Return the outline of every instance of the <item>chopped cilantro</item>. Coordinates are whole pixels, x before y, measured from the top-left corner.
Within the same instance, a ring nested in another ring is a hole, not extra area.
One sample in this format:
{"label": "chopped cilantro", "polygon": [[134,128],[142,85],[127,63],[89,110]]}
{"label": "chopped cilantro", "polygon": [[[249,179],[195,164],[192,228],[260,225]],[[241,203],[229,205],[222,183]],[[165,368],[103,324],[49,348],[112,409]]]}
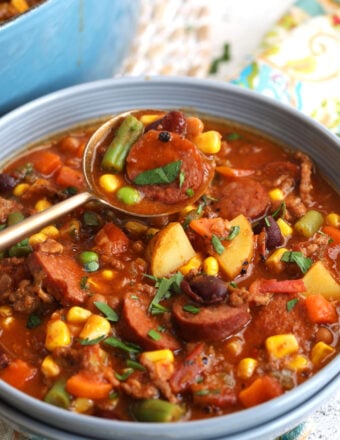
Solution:
{"label": "chopped cilantro", "polygon": [[286,310],[289,312],[293,309],[299,300],[298,298],[294,298],[294,299],[287,301],[286,306]]}
{"label": "chopped cilantro", "polygon": [[86,346],[93,345],[98,343],[104,340],[106,336],[104,335],[102,335],[98,337],[93,339],[84,338],[84,339],[79,338],[78,341],[81,345]]}
{"label": "chopped cilantro", "polygon": [[229,234],[227,238],[227,240],[231,241],[232,240],[238,235],[240,231],[240,227],[236,225],[237,226],[232,226],[230,230]]}
{"label": "chopped cilantro", "polygon": [[161,334],[156,330],[155,329],[151,329],[148,333],[148,335],[151,339],[155,341],[159,341],[161,338]]}
{"label": "chopped cilantro", "polygon": [[281,258],[281,261],[289,263],[294,263],[299,267],[302,272],[302,273],[306,273],[312,264],[312,259],[304,256],[302,252],[296,251],[285,251]]}
{"label": "chopped cilantro", "polygon": [[211,242],[213,246],[214,249],[218,255],[221,255],[224,251],[225,248],[224,247],[220,240],[216,235],[212,235]]}
{"label": "chopped cilantro", "polygon": [[26,322],[26,326],[28,329],[32,329],[38,327],[41,323],[42,322],[41,318],[37,315],[33,313],[31,313],[28,317],[27,324]]}
{"label": "chopped cilantro", "polygon": [[190,313],[194,314],[198,314],[200,312],[200,308],[195,306],[191,304],[187,304],[183,306],[183,310]]}
{"label": "chopped cilantro", "polygon": [[97,308],[99,310],[105,315],[106,319],[107,319],[112,322],[117,322],[119,319],[118,314],[107,304],[103,302],[96,301],[94,304]]}
{"label": "chopped cilantro", "polygon": [[136,184],[140,185],[163,184],[173,183],[180,173],[180,169],[182,165],[182,161],[178,160],[170,163],[162,167],[156,168],[140,173],[133,181]]}

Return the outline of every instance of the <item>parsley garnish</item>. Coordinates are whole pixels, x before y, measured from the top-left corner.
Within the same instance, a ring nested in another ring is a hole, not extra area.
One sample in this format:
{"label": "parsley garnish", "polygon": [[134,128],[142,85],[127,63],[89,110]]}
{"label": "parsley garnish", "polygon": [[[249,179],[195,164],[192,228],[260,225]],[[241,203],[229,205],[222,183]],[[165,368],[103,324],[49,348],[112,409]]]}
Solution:
{"label": "parsley garnish", "polygon": [[161,334],[156,330],[155,329],[151,329],[148,333],[148,335],[151,339],[155,341],[159,341],[161,338]]}
{"label": "parsley garnish", "polygon": [[112,322],[117,322],[119,319],[118,314],[107,304],[103,302],[96,301],[94,304],[98,309],[99,310],[105,315],[106,319],[107,319]]}
{"label": "parsley garnish", "polygon": [[200,312],[200,308],[195,306],[191,304],[187,304],[183,306],[183,310],[190,313],[194,314],[198,314]]}
{"label": "parsley garnish", "polygon": [[128,352],[129,353],[139,353],[143,350],[137,345],[132,343],[126,342],[126,343],[115,337],[110,337],[105,340],[105,343],[113,347],[122,349],[123,350]]}
{"label": "parsley garnish", "polygon": [[194,190],[192,188],[188,188],[185,193],[187,193],[185,194],[189,197],[193,197],[194,195]]}
{"label": "parsley garnish", "polygon": [[42,321],[40,317],[38,315],[31,313],[28,317],[27,323],[26,324],[26,328],[31,329],[38,327],[40,325]]}
{"label": "parsley garnish", "polygon": [[78,341],[81,345],[86,346],[93,345],[98,343],[105,339],[106,336],[104,335],[102,335],[98,337],[93,339],[85,338],[83,339],[79,338]]}
{"label": "parsley garnish", "polygon": [[149,306],[148,310],[153,314],[159,313],[159,304],[162,300],[167,298],[171,296],[171,291],[180,292],[180,285],[183,279],[183,275],[179,272],[169,278],[157,278],[146,274],[145,276],[155,281],[155,287],[158,289],[154,297]]}
{"label": "parsley garnish", "polygon": [[294,299],[287,301],[286,306],[286,310],[289,312],[293,309],[299,300],[298,298],[294,298]]}
{"label": "parsley garnish", "polygon": [[183,185],[185,180],[185,174],[183,170],[181,170],[179,174],[179,188],[182,188]]}
{"label": "parsley garnish", "polygon": [[233,133],[232,133],[228,135],[227,136],[227,140],[231,141],[240,139],[241,138],[243,137],[239,134],[235,132]]}
{"label": "parsley garnish", "polygon": [[132,369],[141,371],[145,371],[147,369],[142,364],[136,361],[129,359],[127,359],[126,364],[128,368],[132,368]]}
{"label": "parsley garnish", "polygon": [[116,371],[115,376],[119,381],[125,381],[130,375],[134,373],[134,369],[132,368],[128,368],[121,374],[117,373]]}
{"label": "parsley garnish", "polygon": [[213,61],[210,67],[209,72],[211,74],[215,74],[218,72],[219,66],[220,64],[224,62],[229,61],[230,57],[230,45],[227,43],[226,42],[223,46],[223,50],[222,55],[213,60]]}
{"label": "parsley garnish", "polygon": [[180,169],[182,165],[182,161],[178,160],[170,163],[162,167],[155,168],[141,173],[133,180],[134,183],[140,185],[163,184],[168,184],[174,182],[178,175],[179,175]]}
{"label": "parsley garnish", "polygon": [[224,251],[225,248],[224,247],[220,240],[216,235],[212,235],[211,242],[213,246],[214,249],[218,255],[221,255]]}
{"label": "parsley garnish", "polygon": [[232,240],[238,235],[240,231],[240,227],[238,226],[232,226],[228,236],[227,239],[228,241]]}
{"label": "parsley garnish", "polygon": [[88,283],[87,285],[88,278],[87,276],[83,276],[80,280],[80,288],[83,290],[88,290],[89,288]]}
{"label": "parsley garnish", "polygon": [[284,218],[286,213],[286,203],[283,201],[276,210],[272,213],[272,217],[275,218],[277,217]]}
{"label": "parsley garnish", "polygon": [[302,273],[306,273],[312,264],[312,259],[304,256],[301,252],[295,251],[285,251],[281,258],[281,261],[288,263],[294,263],[299,267],[302,272]]}

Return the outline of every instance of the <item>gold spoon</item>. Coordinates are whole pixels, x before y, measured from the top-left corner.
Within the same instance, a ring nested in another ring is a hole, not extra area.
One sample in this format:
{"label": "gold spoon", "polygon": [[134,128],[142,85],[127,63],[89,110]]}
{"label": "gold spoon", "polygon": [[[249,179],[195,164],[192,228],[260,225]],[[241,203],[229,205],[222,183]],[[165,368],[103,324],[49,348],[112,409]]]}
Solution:
{"label": "gold spoon", "polygon": [[120,212],[137,217],[158,217],[173,214],[180,211],[187,205],[193,203],[202,196],[210,183],[214,174],[212,169],[205,178],[204,182],[194,196],[184,202],[172,205],[166,205],[164,212],[157,211],[157,213],[139,213],[133,211],[133,207],[129,206],[125,209],[121,206],[117,206],[97,194],[94,188],[92,177],[92,171],[96,148],[101,144],[120,120],[133,112],[127,112],[118,115],[101,125],[93,134],[88,141],[84,151],[82,162],[82,168],[88,190],[75,195],[25,219],[18,223],[8,227],[0,232],[0,251],[4,250],[18,242],[28,237],[33,233],[52,223],[55,220],[78,207],[92,200],[95,200]]}

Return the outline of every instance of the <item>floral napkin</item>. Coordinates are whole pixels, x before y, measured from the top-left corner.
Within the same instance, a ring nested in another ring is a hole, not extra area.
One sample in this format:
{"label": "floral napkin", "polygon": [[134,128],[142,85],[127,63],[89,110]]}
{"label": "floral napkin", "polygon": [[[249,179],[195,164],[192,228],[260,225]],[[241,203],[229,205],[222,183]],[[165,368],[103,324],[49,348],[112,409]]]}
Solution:
{"label": "floral napkin", "polygon": [[319,121],[340,136],[340,0],[298,0],[293,6],[276,24],[265,36],[260,49],[253,62],[246,67],[232,83],[255,90],[289,104]]}

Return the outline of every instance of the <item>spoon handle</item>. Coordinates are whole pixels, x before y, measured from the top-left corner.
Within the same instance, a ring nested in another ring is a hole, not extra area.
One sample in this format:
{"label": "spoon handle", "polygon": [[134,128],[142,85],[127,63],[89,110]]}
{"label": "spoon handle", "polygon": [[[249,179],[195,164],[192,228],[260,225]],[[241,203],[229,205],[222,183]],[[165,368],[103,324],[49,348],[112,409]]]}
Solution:
{"label": "spoon handle", "polygon": [[6,249],[16,243],[28,237],[33,233],[50,224],[56,219],[89,201],[94,198],[93,194],[86,192],[82,192],[67,199],[45,210],[31,216],[18,223],[8,227],[0,232],[0,252]]}

